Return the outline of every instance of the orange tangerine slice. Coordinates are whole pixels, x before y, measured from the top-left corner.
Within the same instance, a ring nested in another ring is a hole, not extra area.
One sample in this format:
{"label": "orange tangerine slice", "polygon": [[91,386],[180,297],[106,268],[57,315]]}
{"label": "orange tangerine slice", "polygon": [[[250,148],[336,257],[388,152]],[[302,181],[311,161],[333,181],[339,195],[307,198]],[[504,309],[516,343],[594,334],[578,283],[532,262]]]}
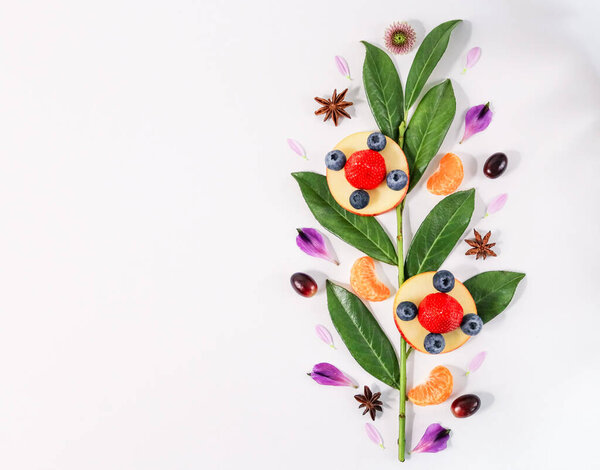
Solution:
{"label": "orange tangerine slice", "polygon": [[448,195],[456,191],[462,182],[464,175],[463,165],[461,159],[456,155],[452,153],[447,153],[441,160],[438,168],[434,174],[427,180],[427,187],[428,191],[435,195]]}
{"label": "orange tangerine slice", "polygon": [[423,406],[434,405],[442,403],[450,397],[453,387],[453,377],[449,370],[443,366],[436,366],[430,373],[428,380],[423,384],[418,385],[408,392],[408,397],[410,401],[416,405]]}
{"label": "orange tangerine slice", "polygon": [[365,256],[356,260],[351,269],[350,283],[355,292],[361,297],[366,300],[373,301],[382,301],[386,299],[390,296],[390,291],[387,286],[377,279],[375,269],[374,261],[371,257]]}

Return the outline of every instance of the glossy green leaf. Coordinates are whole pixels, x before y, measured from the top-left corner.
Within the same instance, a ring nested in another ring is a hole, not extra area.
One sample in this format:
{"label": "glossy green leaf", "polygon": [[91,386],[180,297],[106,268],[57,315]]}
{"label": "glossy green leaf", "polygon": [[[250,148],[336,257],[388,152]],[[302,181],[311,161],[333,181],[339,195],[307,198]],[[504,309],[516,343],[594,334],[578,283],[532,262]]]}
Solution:
{"label": "glossy green leaf", "polygon": [[474,209],[475,189],[460,191],[446,197],[432,209],[416,232],[407,254],[405,265],[405,272],[406,278],[428,271],[436,271],[442,264],[466,230],[471,219]]}
{"label": "glossy green leaf", "polygon": [[324,228],[356,248],[375,259],[393,265],[397,265],[397,256],[394,245],[385,231],[376,219],[371,216],[362,216],[354,214],[342,208],[335,200],[330,193],[325,176],[311,172],[291,173],[298,183],[304,198],[311,211],[317,220]]}
{"label": "glossy green leaf", "polygon": [[410,178],[409,192],[417,184],[432,159],[438,151],[446,135],[455,115],[456,103],[452,83],[448,79],[427,91],[411,119],[404,138],[404,149],[409,166]]}
{"label": "glossy green leaf", "polygon": [[519,282],[525,277],[524,273],[505,271],[487,271],[479,274],[467,280],[464,284],[471,294],[476,304],[477,312],[485,324],[493,319],[507,307],[512,299]]}
{"label": "glossy green leaf", "polygon": [[365,371],[390,386],[399,389],[400,385],[400,373],[398,360],[391,343],[370,311],[358,297],[344,288],[335,284],[328,280],[326,284],[328,309],[334,325],[351,354]]}
{"label": "glossy green leaf", "polygon": [[368,102],[376,122],[381,132],[397,142],[399,135],[399,127],[403,119],[403,95],[402,86],[395,66],[391,59],[385,51],[365,41],[361,41],[366,46],[366,54],[363,69],[363,82]]}
{"label": "glossy green leaf", "polygon": [[451,31],[463,20],[453,20],[441,24],[432,30],[424,39],[415,56],[408,75],[406,85],[406,93],[405,110],[408,110],[416,101],[419,95],[431,74],[447,48]]}

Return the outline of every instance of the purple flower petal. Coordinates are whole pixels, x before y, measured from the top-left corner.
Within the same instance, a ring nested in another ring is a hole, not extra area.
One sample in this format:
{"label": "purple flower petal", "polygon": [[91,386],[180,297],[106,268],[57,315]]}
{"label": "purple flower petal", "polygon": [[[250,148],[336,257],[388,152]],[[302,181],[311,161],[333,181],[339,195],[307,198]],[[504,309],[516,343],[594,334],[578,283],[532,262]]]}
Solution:
{"label": "purple flower petal", "polygon": [[339,261],[335,260],[328,250],[323,236],[315,229],[311,228],[301,228],[297,229],[298,233],[296,240],[298,247],[305,253],[311,256],[321,258],[332,262],[337,265],[339,265]]}
{"label": "purple flower petal", "polygon": [[289,138],[288,137],[287,142],[290,148],[297,154],[306,160],[308,159],[306,155],[306,153],[304,149],[300,143],[293,139]]}
{"label": "purple flower petal", "polygon": [[314,366],[312,370],[308,375],[321,385],[338,386],[349,386],[357,388],[357,386],[352,379],[347,376],[337,368],[331,364],[327,363],[319,363]]}
{"label": "purple flower petal", "polygon": [[348,79],[350,79],[350,71],[347,62],[343,57],[339,56],[335,56],[335,61],[338,69],[340,73]]}
{"label": "purple flower petal", "polygon": [[447,442],[449,438],[450,429],[444,428],[439,423],[435,423],[428,426],[423,436],[417,445],[412,451],[412,453],[436,453],[447,448]]}
{"label": "purple flower petal", "polygon": [[318,336],[323,342],[327,344],[334,349],[335,349],[332,336],[328,329],[325,326],[321,325],[315,325],[315,330]]}
{"label": "purple flower petal", "polygon": [[372,423],[366,423],[365,426],[365,430],[367,435],[372,442],[378,445],[382,448],[384,448],[382,436]]}
{"label": "purple flower petal", "polygon": [[465,129],[463,137],[460,142],[461,143],[471,137],[471,136],[484,130],[488,127],[491,122],[493,114],[489,107],[489,101],[488,103],[472,107],[467,111],[465,119]]}
{"label": "purple flower petal", "polygon": [[488,206],[486,214],[486,216],[493,213],[497,212],[503,208],[507,200],[508,196],[506,193],[505,193],[496,197],[492,200]]}
{"label": "purple flower petal", "polygon": [[469,69],[473,67],[478,62],[481,55],[481,48],[477,47],[474,47],[468,51],[467,55],[467,59],[465,67],[463,71],[464,74],[468,68]]}
{"label": "purple flower petal", "polygon": [[472,372],[474,372],[478,369],[480,368],[486,357],[487,353],[486,351],[482,351],[475,355],[469,364],[468,369],[466,375],[468,375]]}

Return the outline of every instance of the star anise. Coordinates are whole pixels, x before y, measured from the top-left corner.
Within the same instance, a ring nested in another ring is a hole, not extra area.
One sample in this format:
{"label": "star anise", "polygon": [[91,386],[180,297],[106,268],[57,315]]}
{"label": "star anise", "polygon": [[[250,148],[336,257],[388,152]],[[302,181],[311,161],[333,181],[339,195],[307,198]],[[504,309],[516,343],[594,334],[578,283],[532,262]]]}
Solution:
{"label": "star anise", "polygon": [[358,408],[365,408],[362,415],[364,415],[368,412],[372,420],[375,420],[377,410],[378,411],[382,412],[382,402],[378,400],[381,395],[380,391],[374,394],[373,394],[369,388],[366,384],[364,387],[364,395],[354,395],[354,397],[360,404]]}
{"label": "star anise", "polygon": [[346,107],[353,105],[352,102],[343,101],[348,89],[346,89],[338,95],[337,93],[337,89],[335,89],[331,98],[332,99],[326,99],[318,97],[313,98],[322,105],[319,109],[315,111],[315,115],[326,114],[323,121],[325,122],[331,117],[336,127],[338,124],[338,119],[343,116],[351,120],[351,116],[345,111]]}
{"label": "star anise", "polygon": [[490,249],[497,243],[488,243],[491,235],[491,230],[482,238],[480,234],[474,229],[475,240],[465,240],[466,243],[473,247],[466,252],[465,255],[476,255],[476,259],[483,257],[484,260],[489,256],[497,257],[496,253]]}

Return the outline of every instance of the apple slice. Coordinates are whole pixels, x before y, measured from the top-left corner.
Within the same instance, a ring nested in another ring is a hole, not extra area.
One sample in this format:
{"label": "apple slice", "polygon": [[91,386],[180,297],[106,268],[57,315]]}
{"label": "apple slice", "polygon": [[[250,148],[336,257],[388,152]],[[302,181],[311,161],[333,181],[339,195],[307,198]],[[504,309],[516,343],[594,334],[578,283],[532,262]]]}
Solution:
{"label": "apple slice", "polygon": [[[377,215],[388,211],[396,207],[404,198],[408,190],[409,182],[400,190],[392,190],[387,186],[386,177],[376,188],[367,190],[369,197],[369,203],[362,209],[356,209],[349,202],[350,196],[357,188],[353,187],[346,178],[344,168],[338,171],[327,169],[326,173],[328,185],[331,193],[338,204],[345,209],[358,215],[369,216]],[[393,170],[402,170],[408,175],[408,164],[404,153],[398,144],[386,136],[386,144],[385,149],[378,151],[385,160],[386,174]],[[338,143],[332,150],[341,150],[348,160],[353,153],[362,150],[368,149],[367,140],[371,132],[360,132],[348,136]]]}
{"label": "apple slice", "polygon": [[[413,303],[418,307],[422,300],[428,295],[439,292],[433,287],[433,277],[436,272],[432,271],[419,274],[410,278],[404,282],[396,294],[393,307],[395,324],[406,341],[415,349],[424,353],[429,354],[424,348],[424,339],[430,332],[423,327],[419,321],[418,316],[413,319],[408,321],[404,321],[398,318],[396,314],[396,309],[399,303],[405,301],[409,301]],[[477,314],[475,303],[471,295],[465,286],[456,279],[455,284],[453,289],[448,294],[454,298],[462,306],[464,314],[472,313]],[[470,337],[464,333],[460,327],[442,335],[445,340],[445,347],[442,353],[446,353],[454,350],[466,343]]]}

